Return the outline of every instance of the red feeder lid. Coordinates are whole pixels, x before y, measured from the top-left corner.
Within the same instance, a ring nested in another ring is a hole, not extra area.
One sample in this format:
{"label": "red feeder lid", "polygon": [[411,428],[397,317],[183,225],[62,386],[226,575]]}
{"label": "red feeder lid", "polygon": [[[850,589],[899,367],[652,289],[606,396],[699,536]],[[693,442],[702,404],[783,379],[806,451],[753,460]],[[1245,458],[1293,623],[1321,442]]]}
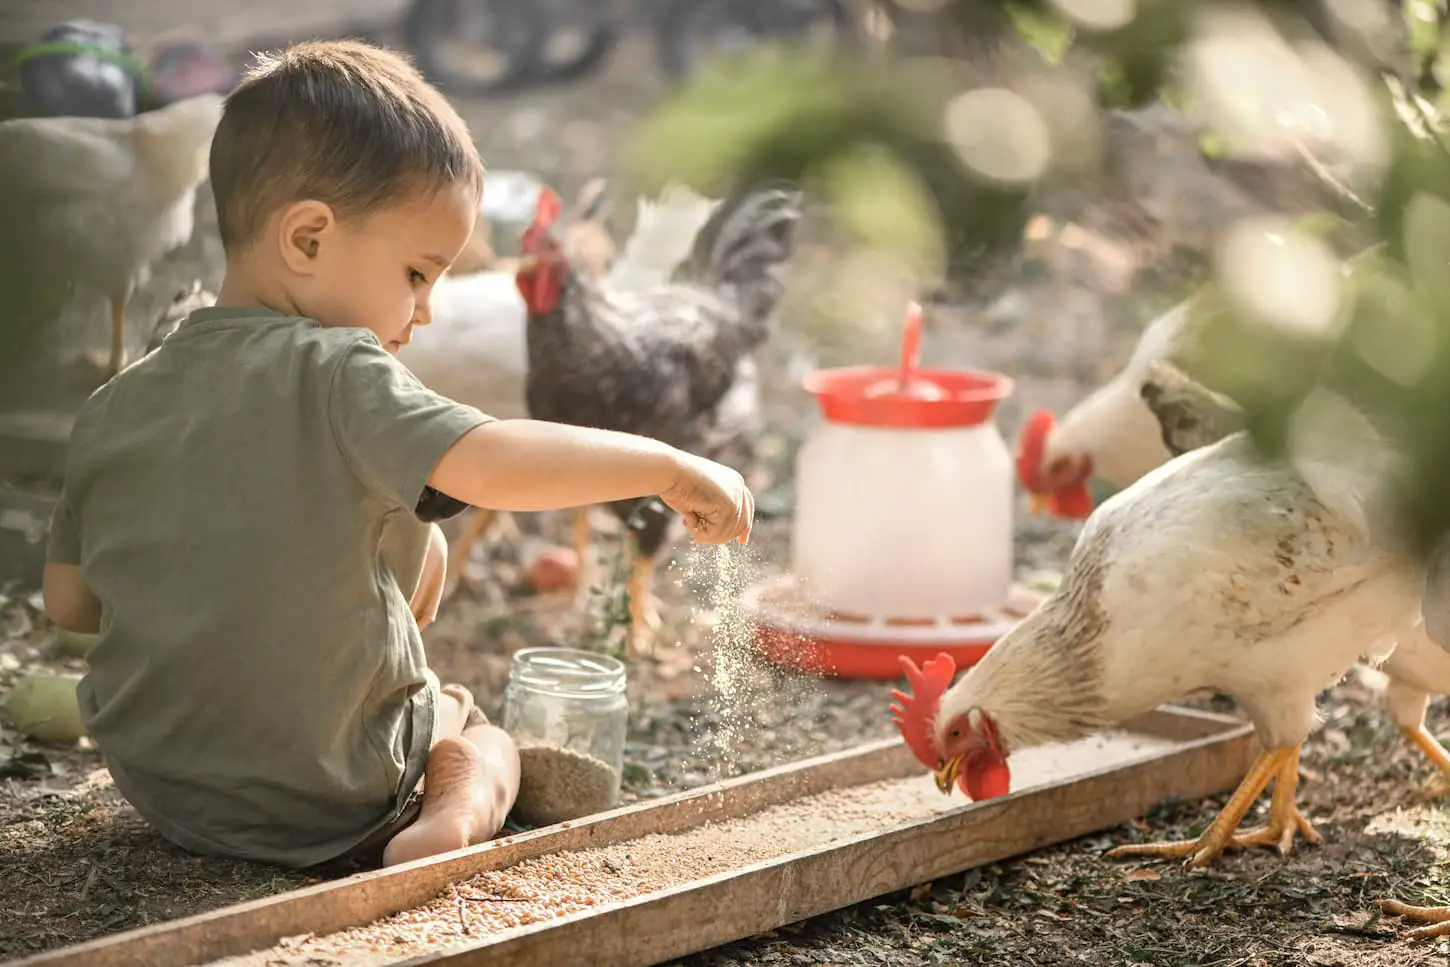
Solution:
{"label": "red feeder lid", "polygon": [[1011,394],[1014,382],[1004,375],[985,371],[919,369],[922,322],[921,306],[913,301],[908,307],[903,336],[901,365],[897,368],[866,366],[821,370],[808,375],[803,382],[804,389],[816,396],[826,419],[835,423],[880,427],[917,428],[971,427],[988,422],[999,402]]}

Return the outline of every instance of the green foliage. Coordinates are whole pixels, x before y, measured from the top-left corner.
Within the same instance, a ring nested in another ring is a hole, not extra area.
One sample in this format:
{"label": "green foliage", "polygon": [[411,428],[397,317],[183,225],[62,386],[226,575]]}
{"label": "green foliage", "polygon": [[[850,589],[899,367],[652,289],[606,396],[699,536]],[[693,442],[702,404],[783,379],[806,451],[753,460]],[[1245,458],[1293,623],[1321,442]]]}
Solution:
{"label": "green foliage", "polygon": [[[1186,104],[1175,68],[1198,15],[1223,0],[1138,0],[1131,21],[1103,28],[1071,19],[1081,5],[1063,0],[950,0],[940,8],[942,48],[974,61],[983,51],[1014,50],[987,74],[941,57],[895,57],[857,51],[852,59],[775,50],[719,65],[670,97],[643,123],[627,160],[647,189],[678,178],[705,192],[723,193],[741,181],[780,176],[804,181],[834,210],[841,227],[865,243],[926,259],[941,242],[958,270],[982,253],[1009,253],[1020,245],[1037,184],[993,182],[972,169],[949,142],[944,112],[967,84],[1012,87],[1038,105],[1046,123],[1067,123],[1070,116],[1041,108],[1041,77],[1087,65],[1095,73],[1099,109],[1130,109],[1161,98],[1181,110]],[[1389,160],[1375,184],[1353,186],[1370,208],[1352,228],[1381,244],[1356,262],[1340,283],[1338,319],[1315,334],[1271,325],[1219,275],[1196,307],[1205,320],[1202,379],[1244,406],[1251,435],[1267,458],[1288,454],[1294,417],[1314,390],[1327,390],[1357,407],[1403,446],[1411,473],[1396,483],[1419,540],[1427,543],[1450,527],[1450,503],[1442,483],[1450,477],[1450,228],[1450,140],[1438,117],[1450,96],[1441,80],[1449,39],[1447,2],[1403,0],[1404,23],[1388,19],[1370,32],[1355,32],[1333,18],[1327,0],[1257,0],[1258,7],[1293,41],[1316,38],[1380,80],[1381,112],[1389,138]],[[1344,217],[1328,212],[1299,221],[1290,231],[1325,238],[1346,227]],[[1224,132],[1209,131],[1200,146],[1212,158],[1233,153]]]}
{"label": "green foliage", "polygon": [[[779,177],[814,183],[824,200],[852,214],[850,228],[867,233],[863,241],[915,255],[932,248],[942,234],[954,261],[965,261],[980,253],[1017,247],[1027,215],[1028,188],[998,185],[972,175],[941,136],[945,106],[959,88],[946,64],[924,62],[898,66],[872,60],[849,62],[827,55],[767,49],[743,60],[721,63],[663,102],[641,125],[629,149],[626,165],[646,192],[656,190],[673,178],[705,193],[724,194],[737,182]],[[900,210],[868,213],[891,205]]]}

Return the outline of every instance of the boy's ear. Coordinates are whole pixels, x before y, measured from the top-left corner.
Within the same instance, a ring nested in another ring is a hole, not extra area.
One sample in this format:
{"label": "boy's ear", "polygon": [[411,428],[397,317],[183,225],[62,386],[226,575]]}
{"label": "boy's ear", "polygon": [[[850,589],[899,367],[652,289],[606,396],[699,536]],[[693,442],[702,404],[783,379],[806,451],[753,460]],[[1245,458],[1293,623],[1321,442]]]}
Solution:
{"label": "boy's ear", "polygon": [[335,215],[327,204],[312,199],[293,203],[284,211],[278,225],[278,242],[283,260],[294,273],[305,276],[315,274],[321,246],[336,224]]}

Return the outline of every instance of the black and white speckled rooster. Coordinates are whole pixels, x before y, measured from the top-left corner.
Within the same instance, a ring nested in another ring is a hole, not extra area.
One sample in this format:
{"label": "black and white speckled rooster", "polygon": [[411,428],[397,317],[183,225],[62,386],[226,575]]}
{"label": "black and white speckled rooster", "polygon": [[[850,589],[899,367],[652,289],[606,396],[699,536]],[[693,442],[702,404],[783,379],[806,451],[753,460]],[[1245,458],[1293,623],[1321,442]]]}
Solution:
{"label": "black and white speckled rooster", "polygon": [[[758,375],[753,354],[770,337],[772,316],[784,290],[783,269],[793,253],[803,198],[794,188],[774,184],[745,191],[721,205],[698,235],[693,255],[667,284],[623,290],[580,263],[602,229],[595,219],[582,218],[554,232],[563,205],[552,191],[542,193],[535,218],[520,242],[524,266],[516,279],[528,311],[526,401],[532,418],[641,434],[709,458],[736,462],[748,456],[759,425]],[[646,650],[659,621],[650,589],[657,554],[670,537],[672,516],[655,501],[626,501],[609,506],[631,529],[635,553],[629,589],[631,654]],[[576,534],[588,525],[583,516],[576,516]]]}

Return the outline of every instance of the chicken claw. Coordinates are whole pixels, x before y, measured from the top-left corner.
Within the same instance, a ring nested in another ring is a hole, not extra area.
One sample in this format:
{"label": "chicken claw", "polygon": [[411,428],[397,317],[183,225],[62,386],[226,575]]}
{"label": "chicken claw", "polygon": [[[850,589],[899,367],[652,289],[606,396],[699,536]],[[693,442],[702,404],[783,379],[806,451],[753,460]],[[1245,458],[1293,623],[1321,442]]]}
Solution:
{"label": "chicken claw", "polygon": [[1428,925],[1406,930],[1404,936],[1415,939],[1426,939],[1450,935],[1450,906],[1430,907],[1413,906],[1393,899],[1382,899],[1375,902],[1386,915],[1402,917]]}
{"label": "chicken claw", "polygon": [[[1189,867],[1201,867],[1217,859],[1227,850],[1266,846],[1275,847],[1282,856],[1291,852],[1296,834],[1308,842],[1318,844],[1323,838],[1296,806],[1300,748],[1276,748],[1260,755],[1241,784],[1209,828],[1197,840],[1124,845],[1110,850],[1106,855],[1113,858],[1133,856],[1161,858],[1185,858]],[[1274,784],[1268,825],[1239,833],[1238,828],[1249,809],[1272,780]]]}

